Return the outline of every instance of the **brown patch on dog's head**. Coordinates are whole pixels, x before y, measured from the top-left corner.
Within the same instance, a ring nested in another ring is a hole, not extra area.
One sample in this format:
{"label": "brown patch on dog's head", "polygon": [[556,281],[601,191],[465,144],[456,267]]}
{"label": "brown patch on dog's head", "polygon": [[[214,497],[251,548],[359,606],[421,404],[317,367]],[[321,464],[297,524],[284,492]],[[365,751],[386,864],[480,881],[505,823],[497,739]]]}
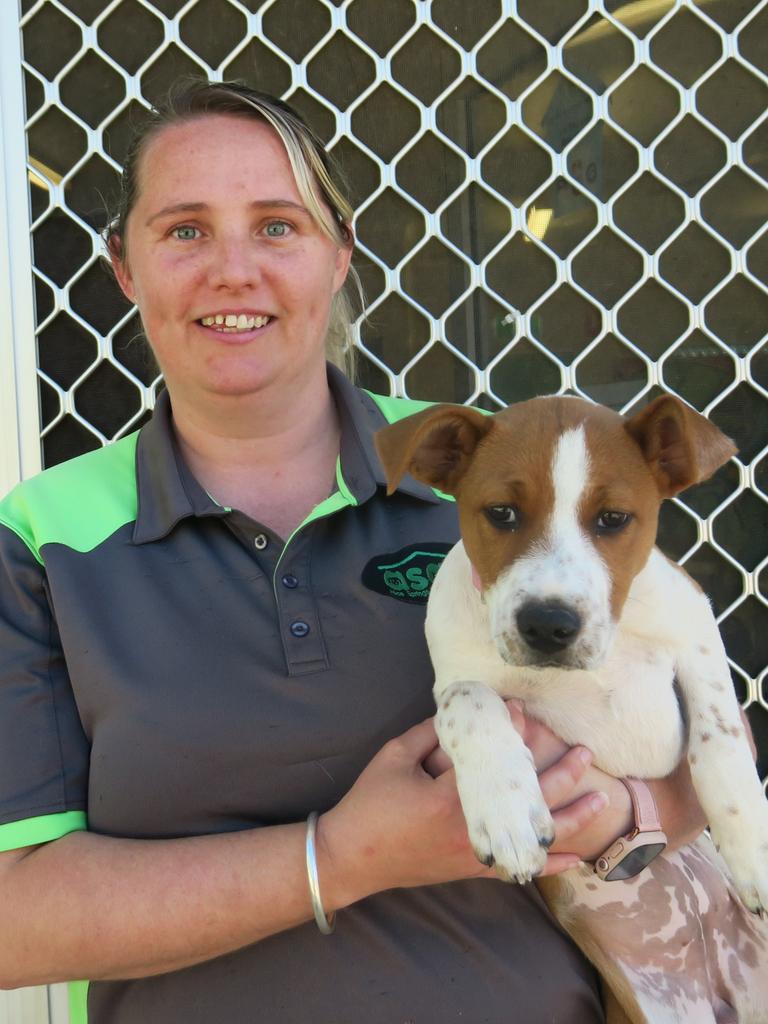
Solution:
{"label": "brown patch on dog's head", "polygon": [[[456,497],[464,545],[485,589],[491,587],[504,569],[543,543],[556,498],[552,470],[555,448],[566,431],[583,429],[588,456],[588,472],[578,510],[579,525],[606,566],[611,588],[610,610],[615,622],[620,615],[632,580],[645,564],[655,541],[660,501],[709,476],[735,452],[735,447],[714,425],[676,398],[663,396],[628,420],[605,407],[572,397],[538,398],[514,405],[490,417],[462,406],[440,405],[380,430],[375,440],[387,477],[390,494],[406,471],[421,481]],[[503,529],[488,516],[489,508],[515,508],[516,521],[513,529]],[[598,526],[605,512],[627,514],[627,527],[609,533]]]}
{"label": "brown patch on dog's head", "polygon": [[[458,482],[455,492],[458,502],[462,535],[467,552],[485,588],[493,584],[502,570],[543,543],[556,499],[551,471],[556,447],[565,431],[583,428],[589,458],[589,472],[579,509],[579,523],[604,562],[611,579],[611,611],[615,620],[620,615],[631,581],[645,564],[655,540],[660,500],[649,468],[636,443],[627,436],[624,418],[605,407],[572,397],[545,397],[514,405],[493,416],[493,430],[487,434]],[[494,505],[513,505],[519,512],[519,526],[513,531],[499,531],[483,512]],[[597,521],[605,510],[630,514],[627,528],[613,535],[600,534]]]}

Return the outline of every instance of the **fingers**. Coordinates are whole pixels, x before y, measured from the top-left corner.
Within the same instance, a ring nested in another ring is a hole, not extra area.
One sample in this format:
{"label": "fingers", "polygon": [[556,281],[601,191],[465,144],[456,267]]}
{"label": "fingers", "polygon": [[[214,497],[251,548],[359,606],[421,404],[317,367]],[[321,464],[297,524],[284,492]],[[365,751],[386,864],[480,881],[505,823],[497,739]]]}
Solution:
{"label": "fingers", "polygon": [[452,768],[452,761],[439,745],[435,749],[430,752],[424,760],[422,766],[426,772],[434,778],[436,778]]}
{"label": "fingers", "polygon": [[525,744],[531,750],[537,770],[540,772],[548,768],[568,750],[568,746],[561,738],[540,722],[532,718],[525,716],[522,703],[516,700],[507,700],[506,705],[513,724],[522,737]]}
{"label": "fingers", "polygon": [[566,806],[561,808],[553,813],[553,819],[555,826],[555,845],[559,851],[568,850],[567,842],[587,829],[609,804],[609,799],[605,793],[599,792],[585,794]]}
{"label": "fingers", "polygon": [[557,809],[573,800],[575,789],[591,763],[592,757],[590,751],[583,747],[575,747],[569,749],[549,767],[540,773],[539,782],[544,799],[550,808]]}
{"label": "fingers", "polygon": [[558,874],[580,865],[581,861],[577,855],[566,853],[549,853],[547,857],[544,869],[540,873],[540,877]]}
{"label": "fingers", "polygon": [[515,728],[525,741],[526,735],[526,727],[528,721],[524,715],[522,702],[515,699],[509,699],[505,702],[511,721]]}
{"label": "fingers", "polygon": [[413,763],[421,763],[439,745],[435,729],[434,718],[429,718],[411,728],[404,733],[390,741],[386,746],[391,754],[397,758]]}

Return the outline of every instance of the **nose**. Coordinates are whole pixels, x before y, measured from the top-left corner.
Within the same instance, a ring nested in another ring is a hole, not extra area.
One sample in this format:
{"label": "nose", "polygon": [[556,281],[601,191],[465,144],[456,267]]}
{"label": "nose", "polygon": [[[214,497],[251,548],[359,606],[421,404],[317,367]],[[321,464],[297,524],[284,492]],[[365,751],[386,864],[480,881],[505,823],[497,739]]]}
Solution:
{"label": "nose", "polygon": [[572,609],[555,602],[532,602],[524,604],[517,614],[516,619],[519,632],[527,644],[535,650],[544,653],[555,653],[568,647],[579,633],[581,626],[580,616]]}
{"label": "nose", "polygon": [[221,240],[209,250],[208,276],[210,285],[215,288],[225,288],[236,291],[249,287],[257,283],[261,275],[258,260],[247,240],[238,237]]}

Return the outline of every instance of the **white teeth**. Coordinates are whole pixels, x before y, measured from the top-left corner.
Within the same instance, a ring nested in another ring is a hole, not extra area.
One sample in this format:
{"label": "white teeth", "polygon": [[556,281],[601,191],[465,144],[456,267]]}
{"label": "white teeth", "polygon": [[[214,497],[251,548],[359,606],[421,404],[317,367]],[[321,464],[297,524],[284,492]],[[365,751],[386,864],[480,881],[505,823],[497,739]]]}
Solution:
{"label": "white teeth", "polygon": [[270,319],[268,315],[254,316],[243,314],[217,314],[201,318],[201,323],[207,327],[213,326],[229,333],[236,331],[249,330],[266,326]]}

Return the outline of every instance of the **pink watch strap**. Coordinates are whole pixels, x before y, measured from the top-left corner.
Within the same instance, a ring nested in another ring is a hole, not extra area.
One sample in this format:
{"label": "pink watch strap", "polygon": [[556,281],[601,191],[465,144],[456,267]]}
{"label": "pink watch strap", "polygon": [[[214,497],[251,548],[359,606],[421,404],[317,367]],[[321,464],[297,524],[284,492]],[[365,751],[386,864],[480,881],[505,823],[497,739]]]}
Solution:
{"label": "pink watch strap", "polygon": [[630,794],[634,813],[635,829],[639,832],[661,831],[661,825],[655,800],[651,791],[647,784],[640,779],[625,777],[621,779]]}

